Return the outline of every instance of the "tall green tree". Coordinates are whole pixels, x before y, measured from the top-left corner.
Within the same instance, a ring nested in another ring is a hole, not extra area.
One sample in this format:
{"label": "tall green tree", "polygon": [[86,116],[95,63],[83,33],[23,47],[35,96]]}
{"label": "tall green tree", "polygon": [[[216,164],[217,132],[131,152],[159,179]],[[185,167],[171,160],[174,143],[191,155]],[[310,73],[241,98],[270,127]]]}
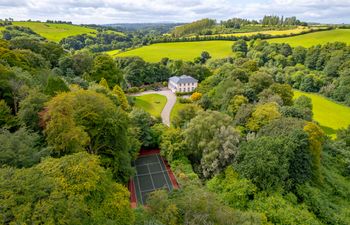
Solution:
{"label": "tall green tree", "polygon": [[0,220],[5,224],[24,224],[28,222],[38,224],[113,224],[124,225],[133,224],[134,220],[133,210],[130,208],[129,193],[125,187],[115,182],[112,178],[111,174],[101,167],[98,157],[83,152],[56,159],[50,158],[46,159],[41,163],[33,167],[26,169],[22,169],[4,168],[0,169],[0,205],[2,206]]}

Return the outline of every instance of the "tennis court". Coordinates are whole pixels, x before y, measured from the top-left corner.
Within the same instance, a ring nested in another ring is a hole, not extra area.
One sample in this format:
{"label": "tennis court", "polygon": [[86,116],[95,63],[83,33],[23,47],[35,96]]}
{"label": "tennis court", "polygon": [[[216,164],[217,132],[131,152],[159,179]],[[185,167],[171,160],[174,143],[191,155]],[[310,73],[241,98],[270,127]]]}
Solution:
{"label": "tennis court", "polygon": [[145,204],[147,199],[148,194],[153,191],[159,189],[164,189],[168,191],[173,191],[174,187],[177,188],[177,184],[175,178],[166,162],[162,158],[159,154],[152,154],[148,155],[142,155],[137,158],[134,163],[136,170],[136,174],[133,178],[130,186],[131,197],[131,201],[140,204]]}

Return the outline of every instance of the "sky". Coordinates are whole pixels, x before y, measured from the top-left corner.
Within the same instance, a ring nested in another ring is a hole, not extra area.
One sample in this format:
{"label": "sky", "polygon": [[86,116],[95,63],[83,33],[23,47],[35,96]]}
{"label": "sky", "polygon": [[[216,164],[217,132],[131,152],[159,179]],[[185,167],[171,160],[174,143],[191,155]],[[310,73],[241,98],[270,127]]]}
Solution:
{"label": "sky", "polygon": [[261,19],[264,15],[295,16],[302,21],[326,23],[350,23],[350,0],[245,0],[243,1],[233,0],[126,0],[19,0],[0,0],[0,18],[13,18],[16,20],[26,20],[28,19],[46,21],[46,19],[71,21],[76,24],[100,24],[123,23],[176,22],[189,22],[204,18],[211,18],[219,21],[235,17],[251,19]]}

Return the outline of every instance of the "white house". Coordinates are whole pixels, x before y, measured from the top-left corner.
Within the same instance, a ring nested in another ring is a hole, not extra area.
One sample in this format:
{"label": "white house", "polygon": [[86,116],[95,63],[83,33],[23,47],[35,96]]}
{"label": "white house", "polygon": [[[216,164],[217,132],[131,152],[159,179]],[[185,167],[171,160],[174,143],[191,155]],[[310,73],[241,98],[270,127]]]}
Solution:
{"label": "white house", "polygon": [[168,88],[173,92],[191,92],[195,90],[195,89],[198,85],[198,80],[197,80],[190,76],[184,75],[180,76],[181,77],[176,76],[170,77],[168,83]]}

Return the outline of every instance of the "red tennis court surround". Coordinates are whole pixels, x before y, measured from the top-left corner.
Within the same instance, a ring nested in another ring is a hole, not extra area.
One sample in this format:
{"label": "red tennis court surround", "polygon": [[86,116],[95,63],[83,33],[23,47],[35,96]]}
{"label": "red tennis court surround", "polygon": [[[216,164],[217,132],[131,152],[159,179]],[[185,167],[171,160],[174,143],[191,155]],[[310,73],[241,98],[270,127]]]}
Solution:
{"label": "red tennis court surround", "polygon": [[179,186],[173,173],[171,170],[169,165],[166,160],[161,157],[158,148],[154,150],[141,150],[138,157],[134,162],[136,170],[136,175],[130,179],[129,184],[129,190],[131,194],[130,199],[132,208],[135,208],[138,204],[142,204],[142,205],[146,203],[148,194],[158,189],[164,189],[170,191],[174,189],[178,189]]}

